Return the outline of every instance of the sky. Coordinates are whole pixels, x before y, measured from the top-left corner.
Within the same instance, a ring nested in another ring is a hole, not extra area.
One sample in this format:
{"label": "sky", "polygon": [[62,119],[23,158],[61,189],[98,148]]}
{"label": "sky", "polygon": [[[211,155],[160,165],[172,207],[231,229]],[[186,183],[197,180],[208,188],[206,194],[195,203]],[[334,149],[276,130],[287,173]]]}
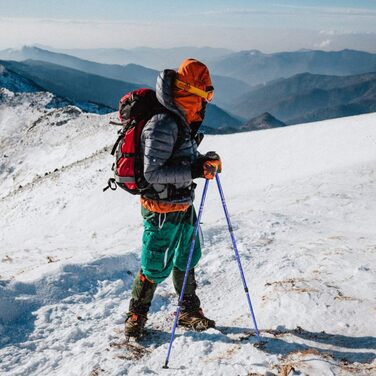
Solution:
{"label": "sky", "polygon": [[302,48],[332,50],[351,48],[376,52],[376,0],[226,0],[196,0],[182,1],[161,0],[155,1],[147,0],[0,0],[0,48],[16,48],[25,45],[40,45],[58,48],[130,48],[142,46],[164,48],[183,46],[204,46],[228,48],[236,51],[256,49],[266,52],[297,50]]}

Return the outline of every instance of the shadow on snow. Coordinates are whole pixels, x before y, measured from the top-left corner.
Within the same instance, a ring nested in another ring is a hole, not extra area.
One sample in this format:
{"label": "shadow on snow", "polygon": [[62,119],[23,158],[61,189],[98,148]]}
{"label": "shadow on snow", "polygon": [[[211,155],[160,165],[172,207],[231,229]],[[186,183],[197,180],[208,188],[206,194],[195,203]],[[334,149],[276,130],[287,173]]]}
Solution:
{"label": "shadow on snow", "polygon": [[[371,336],[361,337],[353,337],[336,334],[331,334],[324,332],[311,332],[298,327],[292,330],[282,329],[261,331],[260,335],[265,344],[259,347],[261,351],[275,355],[287,356],[294,353],[312,351],[323,356],[328,355],[336,361],[342,361],[352,363],[370,363],[376,359],[376,338]],[[184,334],[196,341],[206,340],[215,342],[219,341],[227,343],[245,343],[249,341],[256,344],[255,334],[248,328],[237,327],[217,326],[219,332],[215,333],[201,332],[203,333],[187,332]],[[305,341],[316,342],[316,344],[308,344],[296,342],[298,338]],[[272,334],[275,337],[265,337],[262,333]],[[347,351],[347,349],[359,350],[357,351]],[[283,339],[288,336],[290,341]],[[237,337],[232,339],[231,335]],[[328,348],[323,348],[325,344]]]}

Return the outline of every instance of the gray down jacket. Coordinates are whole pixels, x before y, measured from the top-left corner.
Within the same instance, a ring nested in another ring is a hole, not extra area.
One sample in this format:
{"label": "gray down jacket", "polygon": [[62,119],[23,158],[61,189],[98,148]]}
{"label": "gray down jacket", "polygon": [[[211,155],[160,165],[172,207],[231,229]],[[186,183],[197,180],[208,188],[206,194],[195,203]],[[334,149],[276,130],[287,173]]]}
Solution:
{"label": "gray down jacket", "polygon": [[[144,156],[144,175],[146,180],[152,187],[154,192],[147,192],[142,196],[159,201],[175,203],[192,203],[194,198],[194,186],[191,174],[191,166],[198,154],[196,141],[191,138],[190,128],[183,114],[174,103],[172,97],[172,92],[173,84],[176,74],[175,70],[165,70],[159,74],[156,86],[156,92],[159,102],[173,113],[167,113],[154,115],[144,127],[141,137],[141,150]],[[176,123],[180,121],[180,126]]]}

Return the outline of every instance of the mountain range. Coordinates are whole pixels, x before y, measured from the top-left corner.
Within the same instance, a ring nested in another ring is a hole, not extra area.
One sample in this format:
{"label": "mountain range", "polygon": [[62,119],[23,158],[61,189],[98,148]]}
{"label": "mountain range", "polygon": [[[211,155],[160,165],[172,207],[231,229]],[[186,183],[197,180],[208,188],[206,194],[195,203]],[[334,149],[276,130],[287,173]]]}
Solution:
{"label": "mountain range", "polygon": [[[26,46],[18,50],[10,49],[0,51],[0,59],[17,61],[34,60],[51,63],[78,70],[88,73],[105,77],[116,80],[148,87],[154,89],[159,70],[150,69],[138,64],[131,63],[126,65],[100,63],[79,58],[63,53],[59,53],[35,47],[28,47]],[[219,106],[230,107],[239,95],[243,94],[251,90],[251,86],[240,80],[224,76],[212,75],[212,80],[216,91],[215,98],[215,103]],[[168,68],[165,63],[164,68]]]}
{"label": "mountain range", "polygon": [[[50,92],[61,98],[66,98],[67,102],[75,105],[85,111],[90,111],[100,113],[107,113],[117,110],[119,99],[126,93],[140,87],[136,84],[112,79],[51,63],[34,60],[26,60],[21,62],[13,61],[4,61],[0,60],[0,86],[16,92],[35,91],[41,90]],[[203,126],[211,133],[220,132],[220,130],[228,128],[235,129],[241,125],[242,121],[226,112],[216,105],[208,104],[207,113]]]}
{"label": "mountain range", "polygon": [[26,46],[18,50],[9,49],[0,51],[0,58],[6,60],[22,61],[29,60],[34,60],[46,62],[82,71],[88,73],[105,77],[112,79],[150,87],[155,86],[155,82],[158,72],[140,65],[134,64],[121,65],[117,64],[104,64],[92,61],[81,59],[67,54],[50,51],[35,47],[30,47]]}
{"label": "mountain range", "polygon": [[59,65],[33,60],[27,60],[22,62],[8,61],[0,61],[0,63],[7,71],[15,73],[33,82],[44,90],[65,98],[76,101],[80,108],[79,102],[90,103],[94,103],[106,107],[108,112],[115,110],[119,99],[126,92],[134,90],[138,87],[136,84],[110,79],[97,75],[90,74],[74,69],[64,67]]}
{"label": "mountain range", "polygon": [[217,74],[227,76],[241,80],[252,86],[266,83],[276,79],[287,78],[300,73],[308,73],[326,75],[352,75],[376,71],[376,54],[366,52],[351,50],[333,51],[327,52],[323,51],[307,50],[291,52],[285,52],[266,54],[256,50],[243,51],[225,56],[214,61],[210,65],[212,70]]}
{"label": "mountain range", "polygon": [[[215,97],[213,103],[208,106],[207,113],[203,126],[208,133],[227,133],[245,130],[254,120],[266,113],[282,124],[293,124],[364,113],[375,111],[375,75],[371,72],[376,70],[376,54],[350,50],[334,52],[313,51],[309,50],[271,54],[264,54],[258,51],[244,51],[236,53],[228,50],[208,49],[206,56],[215,89]],[[19,50],[7,49],[0,52],[1,64],[8,74],[0,72],[0,85],[14,91],[16,85],[25,87],[31,83],[33,90],[47,90],[86,111],[104,113],[116,110],[119,98],[125,93],[141,86],[154,88],[158,71],[139,64],[130,63],[126,65],[102,63],[87,60],[59,52],[36,47],[24,47]],[[204,49],[145,49],[136,50],[144,55],[141,61],[154,54],[161,57],[163,51],[165,61],[175,61],[170,57],[181,58],[183,54],[196,51],[203,53]],[[272,127],[276,124],[272,118],[264,116],[263,121]],[[132,50],[116,50],[120,55]],[[9,77],[9,71],[13,74],[12,84]]]}
{"label": "mountain range", "polygon": [[206,63],[231,54],[235,52],[229,49],[206,47],[189,47],[161,48],[157,48],[141,47],[129,49],[113,48],[81,49],[57,49],[41,46],[42,49],[59,52],[78,57],[82,59],[90,60],[102,63],[127,65],[128,64],[139,64],[159,71],[166,68],[166,62],[172,69],[176,68],[180,65],[181,61],[187,58],[192,57],[196,58]]}
{"label": "mountain range", "polygon": [[259,88],[255,89],[242,97],[234,108],[234,112],[246,118],[252,118],[262,112],[269,112],[287,124],[294,124],[302,122],[307,122],[371,112],[376,111],[376,72],[350,76],[329,76],[304,73],[285,79],[277,80]]}

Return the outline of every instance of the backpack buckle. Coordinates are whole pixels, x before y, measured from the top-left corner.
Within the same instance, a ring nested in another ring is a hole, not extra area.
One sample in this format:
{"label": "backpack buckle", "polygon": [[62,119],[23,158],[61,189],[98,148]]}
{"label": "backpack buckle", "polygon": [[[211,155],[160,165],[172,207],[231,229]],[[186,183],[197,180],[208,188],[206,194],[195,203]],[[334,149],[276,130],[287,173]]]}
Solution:
{"label": "backpack buckle", "polygon": [[103,192],[104,192],[110,188],[111,190],[115,191],[117,189],[117,185],[115,180],[114,178],[110,178],[108,181],[108,185],[104,188],[103,187]]}

